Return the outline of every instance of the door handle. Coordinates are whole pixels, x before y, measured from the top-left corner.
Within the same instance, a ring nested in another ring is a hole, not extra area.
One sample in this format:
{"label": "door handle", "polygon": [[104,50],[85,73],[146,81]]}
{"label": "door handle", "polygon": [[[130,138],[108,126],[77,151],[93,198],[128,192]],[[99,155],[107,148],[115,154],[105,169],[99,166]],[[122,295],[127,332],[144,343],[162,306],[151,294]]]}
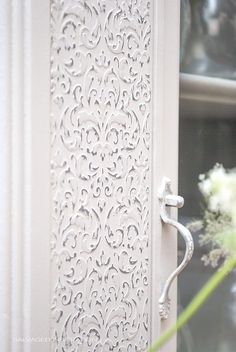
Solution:
{"label": "door handle", "polygon": [[186,249],[184,257],[182,261],[178,267],[172,272],[165,282],[162,288],[161,294],[159,300],[159,312],[161,319],[167,319],[169,314],[170,308],[170,302],[169,293],[170,287],[175,278],[179,275],[186,266],[190,260],[193,254],[194,248],[194,244],[192,236],[189,230],[184,226],[175,220],[171,219],[170,216],[169,207],[175,207],[179,208],[183,207],[184,203],[184,198],[180,196],[172,194],[171,189],[171,182],[168,178],[164,177],[163,181],[158,193],[158,196],[160,204],[160,216],[163,222],[169,225],[174,226],[181,235],[185,241]]}

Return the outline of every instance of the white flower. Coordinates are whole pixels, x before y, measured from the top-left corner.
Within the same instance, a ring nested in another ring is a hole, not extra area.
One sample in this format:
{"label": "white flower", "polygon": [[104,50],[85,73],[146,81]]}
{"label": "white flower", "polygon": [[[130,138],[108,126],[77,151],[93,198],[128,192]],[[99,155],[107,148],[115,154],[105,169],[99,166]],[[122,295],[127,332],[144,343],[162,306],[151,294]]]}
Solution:
{"label": "white flower", "polygon": [[202,180],[199,184],[199,188],[201,192],[206,199],[208,203],[209,210],[215,212],[221,212],[226,214],[234,218],[236,224],[236,170],[233,170],[226,172],[222,165],[217,164],[208,174],[208,177],[203,178],[201,174],[201,180]]}
{"label": "white flower", "polygon": [[203,219],[204,230],[204,234],[201,235],[201,245],[207,245],[211,247],[209,254],[205,255],[203,259],[206,264],[210,264],[216,266],[220,260],[229,258],[232,254],[235,255],[236,251],[236,169],[225,170],[222,165],[218,164],[205,175],[200,175],[199,180],[199,188],[206,201],[206,208]]}
{"label": "white flower", "polygon": [[199,188],[202,194],[206,197],[210,195],[212,189],[212,185],[210,180],[208,179],[203,180],[200,184],[199,182]]}

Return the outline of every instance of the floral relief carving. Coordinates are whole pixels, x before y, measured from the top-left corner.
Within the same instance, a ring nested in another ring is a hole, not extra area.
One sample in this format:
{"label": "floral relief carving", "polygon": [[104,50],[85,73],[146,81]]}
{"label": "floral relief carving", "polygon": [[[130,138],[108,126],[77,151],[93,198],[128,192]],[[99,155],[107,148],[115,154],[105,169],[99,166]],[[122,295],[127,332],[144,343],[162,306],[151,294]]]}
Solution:
{"label": "floral relief carving", "polygon": [[51,243],[52,263],[52,334],[54,351],[102,351],[132,352],[146,350],[149,337],[149,278],[150,212],[151,122],[150,39],[150,0],[51,0],[51,153],[52,207],[52,239]]}

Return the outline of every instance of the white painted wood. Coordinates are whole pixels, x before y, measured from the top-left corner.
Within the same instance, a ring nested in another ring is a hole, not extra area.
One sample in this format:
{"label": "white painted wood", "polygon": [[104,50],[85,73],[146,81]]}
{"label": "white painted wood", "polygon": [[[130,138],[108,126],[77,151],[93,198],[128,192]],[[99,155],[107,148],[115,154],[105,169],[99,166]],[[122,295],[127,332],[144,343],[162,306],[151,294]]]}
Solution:
{"label": "white painted wood", "polygon": [[108,1],[90,0],[86,2],[65,2],[59,7],[57,1],[52,1],[52,66],[51,70],[52,84],[52,209],[53,255],[52,296],[52,329],[55,340],[54,350],[64,350],[69,343],[73,349],[84,351],[134,351],[147,349],[149,342],[150,267],[151,213],[152,118],[151,113],[152,75],[151,58],[152,14],[149,0],[143,0],[127,2],[114,0]]}
{"label": "white painted wood", "polygon": [[36,338],[29,347],[29,351],[36,352],[49,352],[51,343],[50,336],[50,290],[51,286],[50,277],[50,256],[51,216],[50,209],[51,201],[50,178],[50,0],[27,0],[29,4],[30,15],[26,13],[30,28],[26,28],[26,33],[30,32],[29,55],[31,64],[28,78],[30,83],[27,91],[29,95],[28,107],[30,111],[29,117],[31,122],[30,132],[30,148],[31,152],[30,156],[31,188],[29,192],[31,197],[31,245],[30,249],[31,261],[31,269],[29,274],[31,279],[31,303],[29,324],[29,335]]}
{"label": "white painted wood", "polygon": [[182,74],[180,76],[180,88],[181,113],[184,118],[218,118],[222,119],[235,118],[236,104],[236,82],[232,80],[200,76],[189,74]]}
{"label": "white painted wood", "polygon": [[[1,18],[1,57],[0,68],[1,84],[0,88],[1,110],[1,167],[0,171],[1,185],[1,210],[0,214],[1,234],[1,259],[2,280],[0,297],[1,307],[0,323],[1,329],[1,336],[0,343],[1,351],[10,351],[14,352],[27,351],[49,351],[49,312],[50,308],[49,279],[50,262],[49,257],[50,213],[49,179],[49,107],[50,85],[49,69],[50,65],[50,35],[49,26],[50,14],[49,1],[21,0],[2,1],[0,14]],[[46,338],[47,343],[41,342]]]}
{"label": "white painted wood", "polygon": [[[179,43],[179,1],[150,1],[134,2],[129,6],[123,1],[97,2],[91,0],[85,3],[67,2],[58,7],[56,0],[52,4],[52,80],[53,84],[52,107],[52,119],[53,225],[54,243],[53,247],[54,267],[52,280],[54,289],[53,297],[53,334],[60,339],[56,346],[61,350],[68,342],[74,346],[79,343],[81,350],[87,350],[90,342],[94,350],[96,343],[103,349],[109,348],[126,350],[145,349],[148,340],[154,340],[176,319],[176,286],[171,291],[172,302],[170,318],[165,322],[160,323],[158,307],[161,285],[176,266],[176,231],[162,226],[159,216],[157,192],[163,176],[171,177],[173,184],[173,191],[177,193],[178,136],[178,103],[179,67],[178,63]],[[146,210],[151,212],[153,221],[147,216],[147,228],[138,226],[136,236],[141,240],[148,239],[148,244],[139,253],[139,246],[132,252],[133,245],[126,226],[126,215],[131,225],[141,224]],[[144,145],[135,141],[135,135],[142,141],[145,133],[152,135],[151,155]],[[143,313],[143,301],[139,301],[137,288],[133,280],[134,274],[138,281],[143,295],[149,302]],[[152,178],[151,187],[143,177],[140,154],[148,165],[147,176]],[[131,306],[129,318],[125,318],[125,309],[122,286],[127,285],[126,301]],[[152,94],[151,127],[145,125],[146,114],[150,111],[149,90]],[[104,278],[104,272],[109,273],[112,267],[119,284]],[[130,192],[131,187],[142,207],[137,211]],[[176,343],[174,338],[162,351],[175,351]],[[149,32],[143,24],[151,19],[151,45],[149,41]],[[107,304],[105,315],[103,301],[111,302],[113,291],[116,298],[111,306]],[[116,147],[109,136],[111,130],[117,137]],[[120,266],[130,265],[128,276]],[[148,292],[139,275],[144,275],[147,282]],[[147,333],[143,314],[147,315],[149,323]],[[136,176],[127,183],[131,169]],[[150,73],[151,86],[143,73]],[[114,335],[110,340],[107,335],[114,327]],[[114,315],[118,327],[108,318]],[[110,243],[109,233],[113,233],[114,243]],[[148,264],[148,276],[144,268],[144,262]],[[125,328],[136,333],[127,335]],[[147,197],[140,198],[145,188]],[[106,182],[109,193],[109,199],[106,194]],[[133,319],[136,315],[140,326]],[[90,325],[94,329],[91,337]],[[110,172],[110,163],[114,163]],[[122,237],[117,241],[118,233]],[[136,116],[133,120],[133,110]],[[118,159],[120,164],[118,172]]]}
{"label": "white painted wood", "polygon": [[[179,36],[180,14],[180,1],[165,0],[165,1],[154,1],[154,33],[153,37],[154,43],[153,92],[155,98],[153,101],[153,133],[155,137],[153,139],[153,183],[159,187],[164,176],[170,178],[173,184],[173,192],[178,195],[178,112],[179,90]],[[171,290],[171,309],[169,318],[165,321],[160,321],[158,313],[158,299],[160,296],[161,288],[166,279],[176,266],[177,262],[177,232],[173,229],[162,225],[159,216],[159,205],[156,201],[157,193],[153,193],[153,205],[152,212],[153,216],[152,263],[153,267],[152,282],[152,342],[166,330],[176,319],[176,298],[177,292],[175,283]],[[162,348],[162,352],[172,352],[176,351],[176,336],[171,341]],[[171,215],[176,216],[176,211],[173,210]]]}
{"label": "white painted wood", "polygon": [[[0,247],[2,275],[5,284],[0,292],[1,312],[0,320],[1,332],[1,351],[23,352],[30,351],[51,351],[50,326],[52,324],[50,288],[54,293],[55,281],[50,281],[50,222],[53,218],[50,205],[53,196],[50,190],[50,172],[49,168],[50,156],[50,65],[50,0],[1,0],[1,43],[0,74],[2,78],[0,88],[2,137],[0,141],[1,151],[1,161],[0,178],[2,189],[0,223],[3,234]],[[178,119],[178,47],[179,1],[163,0],[151,0],[150,21],[152,28],[150,52],[152,62],[147,65],[151,80],[150,85],[153,97],[151,104],[145,94],[136,100],[147,99],[145,113],[138,112],[138,117],[143,129],[143,139],[147,138],[142,147],[136,150],[134,167],[141,171],[143,159],[139,156],[144,152],[149,133],[152,133],[152,155],[145,152],[149,160],[150,171],[149,180],[134,181],[134,191],[142,197],[142,207],[148,194],[148,205],[150,213],[148,232],[150,242],[144,253],[149,256],[148,281],[148,292],[144,285],[139,286],[149,295],[149,306],[142,311],[142,306],[138,306],[137,311],[144,323],[149,313],[149,325],[138,332],[140,338],[134,337],[136,346],[145,346],[145,341],[152,341],[175,320],[176,305],[175,300],[176,290],[172,289],[172,306],[170,319],[164,323],[160,322],[158,311],[158,301],[161,284],[176,264],[176,234],[168,228],[163,230],[158,211],[157,191],[163,175],[171,178],[177,193]],[[152,126],[145,125],[141,115],[151,111]],[[176,344],[174,339],[163,351],[174,352]],[[115,16],[111,25],[113,33],[119,32]],[[96,36],[97,32],[90,38],[86,37],[88,32],[84,31],[83,40],[89,40],[88,47]],[[139,280],[148,273],[144,270],[136,273]],[[113,226],[121,227],[121,222],[117,225],[117,214],[112,219]],[[119,3],[124,6],[123,17],[130,11],[124,2]],[[145,60],[145,56],[138,56],[134,66]],[[134,38],[131,45],[141,38],[133,29]],[[146,194],[140,191],[140,182],[144,187],[148,186]],[[142,219],[146,210],[142,210],[135,220]],[[102,20],[104,1],[99,1]],[[107,65],[99,55],[93,59],[99,58],[101,65]],[[143,223],[139,234],[142,235],[146,225]],[[141,263],[137,249],[134,257]],[[131,128],[127,123],[124,135]],[[142,14],[148,9],[144,6],[140,10]],[[131,299],[131,303],[135,305],[139,302]],[[89,24],[94,24],[88,14]],[[65,32],[69,42],[70,32]],[[128,75],[133,73],[124,71],[124,75]],[[113,37],[108,37],[111,42],[111,50]],[[134,99],[132,109],[136,109]],[[53,136],[55,124],[51,128]],[[73,11],[75,2],[71,1]],[[114,93],[116,84],[110,92]],[[125,322],[121,319],[119,327]],[[66,90],[66,84],[60,87]],[[115,83],[114,76],[110,82]],[[128,239],[124,244],[128,247]],[[128,152],[126,156],[132,155]]]}
{"label": "white painted wood", "polygon": [[180,78],[181,91],[180,98],[186,100],[192,100],[200,102],[210,102],[218,104],[236,105],[236,82],[232,80],[202,76],[181,73]]}
{"label": "white painted wood", "polygon": [[23,10],[21,1],[11,1],[10,14],[11,35],[10,44],[10,90],[11,104],[9,113],[11,121],[10,129],[11,141],[10,171],[11,193],[11,232],[10,236],[11,240],[10,254],[11,260],[11,274],[10,278],[11,292],[11,326],[10,345],[12,351],[23,351],[24,342],[20,343],[16,339],[24,337],[24,319],[22,322],[24,306],[24,254],[23,250],[24,244],[24,156],[24,85],[23,81],[24,73],[24,67],[23,24]]}
{"label": "white painted wood", "polygon": [[1,235],[0,238],[0,342],[1,350],[6,351],[10,351],[10,267],[10,260],[9,256],[10,242],[10,222],[11,220],[9,191],[10,193],[10,138],[9,134],[10,128],[10,122],[8,116],[10,103],[9,80],[9,69],[10,65],[9,58],[9,51],[10,33],[8,24],[10,12],[9,0],[1,0],[0,3],[0,65],[0,151],[0,230]]}

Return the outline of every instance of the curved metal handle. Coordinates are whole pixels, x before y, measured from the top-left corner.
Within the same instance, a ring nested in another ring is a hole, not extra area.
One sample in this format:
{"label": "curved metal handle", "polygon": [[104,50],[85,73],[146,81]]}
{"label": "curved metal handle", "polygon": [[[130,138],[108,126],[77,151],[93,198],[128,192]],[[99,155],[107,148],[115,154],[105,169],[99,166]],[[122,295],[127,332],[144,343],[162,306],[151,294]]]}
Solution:
{"label": "curved metal handle", "polygon": [[168,210],[169,206],[181,208],[184,204],[184,200],[182,197],[172,194],[170,187],[171,183],[168,178],[164,178],[162,185],[159,191],[160,211],[160,215],[163,222],[170,225],[175,227],[182,236],[184,240],[186,245],[186,249],[184,257],[181,263],[171,275],[167,279],[162,289],[161,295],[159,301],[159,313],[162,319],[167,319],[169,314],[170,308],[169,290],[171,285],[173,281],[182,271],[186,266],[190,260],[192,256],[194,249],[194,243],[190,231],[184,226],[175,220],[171,219]]}

